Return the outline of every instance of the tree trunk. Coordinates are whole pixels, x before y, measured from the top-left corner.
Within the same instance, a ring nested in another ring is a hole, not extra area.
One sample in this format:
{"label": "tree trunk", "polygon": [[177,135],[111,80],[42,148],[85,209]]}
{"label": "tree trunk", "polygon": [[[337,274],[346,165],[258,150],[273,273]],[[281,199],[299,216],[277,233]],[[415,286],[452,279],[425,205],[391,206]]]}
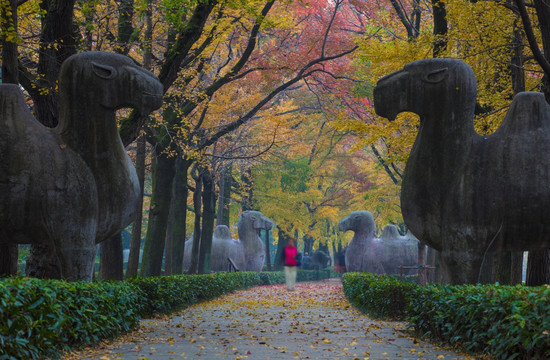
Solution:
{"label": "tree trunk", "polygon": [[195,212],[194,221],[193,241],[192,246],[192,251],[190,263],[189,273],[194,274],[198,272],[199,255],[199,251],[201,239],[201,211],[202,205],[201,201],[202,193],[202,178],[203,177],[199,176],[194,177],[195,183],[195,190],[193,194],[193,204]]}
{"label": "tree trunk", "polygon": [[53,127],[57,125],[58,117],[57,102],[55,89],[57,79],[61,64],[70,56],[76,53],[76,34],[73,21],[73,11],[75,0],[58,1],[56,0],[45,0],[40,3],[41,8],[46,11],[46,15],[42,18],[42,28],[40,40],[39,52],[38,73],[43,77],[42,82],[46,91],[34,91],[27,89],[33,98],[35,106],[35,111],[40,122],[46,126]]}
{"label": "tree trunk", "polygon": [[[127,278],[137,276],[140,258],[141,242],[141,232],[143,217],[143,202],[144,186],[145,168],[146,142],[145,135],[143,134],[137,138],[136,162],[135,166],[141,188],[137,211],[138,215],[132,226],[131,243],[126,275]],[[144,68],[150,71],[151,67],[152,51],[151,45],[152,37],[152,11],[151,0],[148,0],[146,8],[144,12],[145,27],[144,44]]]}
{"label": "tree trunk", "polygon": [[134,0],[119,0],[118,34],[117,39],[117,43],[119,47],[115,50],[119,53],[126,55],[128,54],[130,47],[130,43],[133,32],[134,31],[132,22],[134,13]]}
{"label": "tree trunk", "polygon": [[203,203],[203,208],[199,260],[199,273],[206,274],[210,272],[210,268],[212,248],[212,240],[214,229],[215,208],[216,200],[214,185],[214,183],[211,172],[207,169],[203,169],[201,176],[203,179],[203,191],[202,195]]}
{"label": "tree trunk", "polygon": [[3,26],[1,27],[2,33],[1,41],[2,49],[2,83],[18,84],[19,80],[18,73],[18,47],[16,42],[8,41],[6,36],[12,33],[17,35],[17,0],[9,0],[9,13],[6,8],[2,7],[1,17]]}
{"label": "tree trunk", "polygon": [[232,165],[230,162],[221,172],[221,177],[219,181],[219,194],[217,216],[217,225],[224,225],[229,226],[230,208],[231,193],[231,189],[233,181],[232,174]]}
{"label": "tree trunk", "polygon": [[[550,60],[550,4],[545,0],[534,0],[533,3],[536,10],[543,47],[543,53],[546,60],[548,63]],[[546,72],[545,73],[542,80],[542,91],[544,94],[547,102],[550,104],[550,73]]]}
{"label": "tree trunk", "polygon": [[441,0],[431,0],[433,13],[433,32],[436,38],[434,42],[433,55],[434,58],[440,57],[447,47],[447,30],[448,26],[446,16],[446,11],[444,2]]}
{"label": "tree trunk", "polygon": [[172,190],[172,186],[175,170],[175,158],[167,158],[166,155],[161,153],[156,155],[153,161],[153,177],[152,194],[146,238],[143,251],[143,257],[141,271],[141,276],[147,277],[161,275],[162,263],[164,252],[166,234],[166,230]]}
{"label": "tree trunk", "polygon": [[[1,38],[2,54],[1,83],[5,83],[18,84],[18,51],[17,42],[6,41],[6,33],[10,27],[13,27],[13,32],[17,33],[17,0],[9,0],[10,15],[3,7],[1,16],[3,25],[1,28],[3,34]],[[0,276],[9,275],[15,275],[17,271],[18,248],[18,244],[0,244]]]}
{"label": "tree trunk", "polygon": [[550,284],[550,250],[545,249],[541,250],[529,251],[527,264],[526,283],[527,286],[537,286],[545,284]]}
{"label": "tree trunk", "polygon": [[14,275],[17,273],[18,259],[18,244],[10,244],[8,245],[4,244],[0,246],[0,277]]}
{"label": "tree trunk", "polygon": [[143,212],[143,199],[144,185],[145,163],[145,159],[146,143],[145,136],[140,136],[137,140],[136,161],[135,165],[141,191],[140,190],[139,200],[137,204],[137,217],[132,225],[132,229],[129,255],[126,273],[126,278],[136,277],[138,271],[141,243],[141,230],[143,218],[142,214]]}
{"label": "tree trunk", "polygon": [[178,158],[176,162],[176,175],[174,179],[174,197],[172,200],[173,204],[174,218],[172,238],[172,274],[181,274],[183,271],[183,261],[186,236],[187,207],[188,189],[187,180],[188,182],[188,170],[191,164],[191,161]]}
{"label": "tree trunk", "polygon": [[164,257],[164,275],[168,276],[173,274],[172,269],[172,265],[173,247],[172,249],[173,241],[173,237],[174,215],[174,200],[175,198],[174,193],[174,189],[175,177],[172,186],[171,199],[167,223],[166,232],[165,246]]}
{"label": "tree trunk", "polygon": [[427,271],[429,271],[425,268],[427,256],[426,249],[426,244],[419,240],[418,245],[418,265],[419,269],[418,272],[419,284],[423,286],[427,286]]}
{"label": "tree trunk", "polygon": [[243,191],[242,202],[242,211],[254,210],[252,204],[253,198],[253,187],[251,170],[252,169],[248,168],[242,172],[242,178],[243,186],[242,193]]}
{"label": "tree trunk", "polygon": [[100,257],[99,278],[103,280],[123,280],[123,254],[122,237],[121,232],[100,243]]}
{"label": "tree trunk", "polygon": [[303,238],[304,244],[304,255],[309,255],[311,256],[313,252],[314,239],[309,235],[305,235]]}
{"label": "tree trunk", "polygon": [[271,271],[272,269],[271,259],[270,242],[270,237],[269,230],[266,229],[265,232],[265,240],[266,258],[265,256],[266,262],[266,266],[268,271]]}
{"label": "tree trunk", "polygon": [[275,260],[274,262],[275,270],[282,270],[284,266],[283,252],[288,240],[289,236],[278,226],[277,225],[278,231],[278,239],[277,250]]}

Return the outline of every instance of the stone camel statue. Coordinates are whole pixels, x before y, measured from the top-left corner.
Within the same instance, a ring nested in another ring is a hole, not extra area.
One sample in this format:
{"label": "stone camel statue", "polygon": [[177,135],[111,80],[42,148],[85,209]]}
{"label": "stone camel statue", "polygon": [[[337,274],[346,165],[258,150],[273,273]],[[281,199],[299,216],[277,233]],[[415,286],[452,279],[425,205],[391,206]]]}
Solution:
{"label": "stone camel statue", "polygon": [[30,113],[20,89],[15,85],[0,85],[0,121],[2,128],[0,136],[0,242],[7,244],[45,244],[54,249],[60,265],[61,276],[66,279],[91,281],[96,248],[96,244],[119,232],[134,219],[139,190],[139,184],[135,170],[121,142],[116,125],[115,110],[131,106],[144,115],[162,106],[162,85],[153,74],[137,66],[126,56],[100,52],[88,52],[71,56],[62,65],[59,76],[59,125],[53,129],[44,127]]}
{"label": "stone camel statue", "polygon": [[547,213],[550,208],[550,108],[541,93],[526,92],[516,95],[499,129],[491,135],[481,136],[475,132],[473,124],[474,109],[477,92],[475,77],[470,67],[462,61],[451,59],[428,59],[409,63],[402,69],[379,80],[374,91],[374,107],[379,115],[392,119],[401,111],[410,111],[420,115],[420,128],[406,165],[402,183],[401,206],[405,223],[414,235],[439,252],[441,269],[444,281],[455,284],[479,282],[481,269],[486,254],[491,251],[508,250],[512,251],[550,248],[550,218]]}
{"label": "stone camel statue", "polygon": [[345,254],[345,262],[347,271],[354,272],[366,271],[376,274],[381,274],[385,272],[379,254],[379,248],[380,240],[374,237],[375,226],[373,217],[371,213],[367,211],[353,211],[339,222],[339,231],[346,231],[350,230],[354,231],[354,236],[352,240],[348,245]]}
{"label": "stone camel statue", "polygon": [[[227,259],[231,258],[238,269],[242,271],[245,267],[244,249],[241,241],[232,238],[229,228],[225,225],[219,225],[215,228],[212,240],[211,258],[210,267],[212,271],[229,271],[229,263]],[[184,256],[183,269],[189,270],[191,261],[192,243],[192,239],[185,242]]]}
{"label": "stone camel statue", "polygon": [[[401,236],[396,226],[388,223],[384,228],[380,238],[381,260],[386,274],[401,274],[400,266],[418,266],[418,239],[411,236]],[[414,269],[403,269],[403,274],[416,274],[418,270]]]}
{"label": "stone camel statue", "polygon": [[245,265],[244,270],[261,272],[264,264],[266,251],[265,246],[259,235],[260,230],[271,230],[273,226],[272,222],[268,217],[263,216],[261,212],[249,210],[250,211],[243,211],[239,217],[238,222],[238,231],[239,239],[244,247]]}
{"label": "stone camel statue", "polygon": [[[273,225],[270,219],[264,216],[259,211],[243,211],[239,217],[238,222],[238,230],[239,240],[232,240],[228,227],[224,225],[216,226],[212,241],[211,260],[211,271],[228,271],[228,266],[227,257],[231,257],[240,271],[255,271],[260,272],[263,268],[265,257],[265,246],[259,235],[260,230],[270,230]],[[185,242],[183,269],[188,270],[191,262],[192,244],[192,239]]]}

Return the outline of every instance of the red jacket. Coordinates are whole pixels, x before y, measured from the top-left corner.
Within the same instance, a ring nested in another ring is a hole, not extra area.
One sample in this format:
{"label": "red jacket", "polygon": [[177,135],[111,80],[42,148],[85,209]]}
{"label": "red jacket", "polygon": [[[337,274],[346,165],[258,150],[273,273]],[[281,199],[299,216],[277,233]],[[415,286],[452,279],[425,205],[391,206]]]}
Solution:
{"label": "red jacket", "polygon": [[293,247],[286,246],[284,249],[285,260],[284,265],[287,266],[297,266],[297,259],[296,259],[298,252],[296,247],[292,246]]}

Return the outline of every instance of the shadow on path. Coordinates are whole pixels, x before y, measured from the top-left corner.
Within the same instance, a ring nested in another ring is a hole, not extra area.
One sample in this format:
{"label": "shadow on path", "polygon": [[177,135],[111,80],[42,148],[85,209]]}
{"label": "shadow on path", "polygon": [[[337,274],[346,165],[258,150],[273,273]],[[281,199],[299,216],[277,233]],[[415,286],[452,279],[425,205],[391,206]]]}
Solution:
{"label": "shadow on path", "polygon": [[472,359],[469,357],[448,351],[410,337],[403,323],[372,320],[351,306],[342,293],[340,279],[297,284],[295,291],[289,292],[284,285],[262,286],[236,292],[208,302],[197,304],[168,316],[142,320],[139,329],[109,344],[104,344],[67,355],[63,360],[84,359],[231,359],[447,359]]}

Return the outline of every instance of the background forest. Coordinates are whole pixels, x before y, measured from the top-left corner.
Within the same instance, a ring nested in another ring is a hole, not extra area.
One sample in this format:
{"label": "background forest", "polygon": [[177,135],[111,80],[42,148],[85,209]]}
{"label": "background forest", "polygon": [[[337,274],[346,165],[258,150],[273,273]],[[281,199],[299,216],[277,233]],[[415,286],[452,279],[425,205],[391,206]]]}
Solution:
{"label": "background forest", "polygon": [[[378,235],[386,224],[395,224],[405,233],[399,205],[401,176],[419,124],[415,114],[401,114],[393,123],[375,115],[372,106],[372,89],[379,78],[414,60],[433,57],[461,58],[473,68],[478,82],[475,128],[481,135],[496,131],[515,93],[522,91],[543,91],[550,100],[547,76],[550,72],[550,7],[539,0],[525,4],[523,0],[477,1],[455,0],[354,0],[272,1],[250,0],[65,0],[1,0],[2,83],[19,83],[35,116],[45,126],[57,125],[56,83],[60,65],[70,55],[85,51],[105,51],[125,54],[156,74],[164,86],[164,107],[145,119],[134,112],[119,111],[120,135],[132,157],[144,184],[142,215],[129,229],[129,257],[125,276],[182,273],[183,244],[186,239],[211,239],[214,225],[226,224],[237,238],[236,220],[243,210],[259,210],[276,225],[267,244],[272,247],[287,236],[299,238],[301,249],[311,250],[321,246],[335,252],[351,239],[351,234],[338,233],[338,222],[353,210],[367,210],[374,214]],[[102,243],[100,277],[123,279],[122,234]],[[37,262],[52,249],[33,246],[27,259],[27,271],[50,275],[56,272],[56,263]],[[550,280],[548,250],[531,253],[533,266],[539,264],[538,276]],[[209,250],[203,243],[191,272],[209,272],[204,258]],[[0,252],[14,257],[13,247]]]}

